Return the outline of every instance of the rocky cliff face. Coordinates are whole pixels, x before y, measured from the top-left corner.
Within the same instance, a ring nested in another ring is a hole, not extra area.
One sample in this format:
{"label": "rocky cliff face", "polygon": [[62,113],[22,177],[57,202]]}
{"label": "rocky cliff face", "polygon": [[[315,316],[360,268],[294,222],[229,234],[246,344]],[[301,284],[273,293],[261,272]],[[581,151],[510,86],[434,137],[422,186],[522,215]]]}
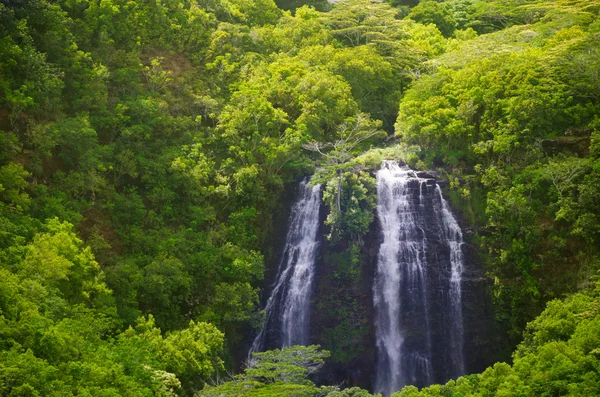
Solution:
{"label": "rocky cliff face", "polygon": [[[368,233],[352,241],[343,238],[333,242],[327,239],[330,230],[324,225],[319,230],[319,248],[317,253],[312,297],[310,301],[311,314],[309,343],[321,345],[322,349],[331,350],[332,356],[316,380],[324,384],[342,384],[346,386],[357,386],[371,390],[375,389],[377,357],[373,285],[377,269],[378,255],[383,239],[382,227],[379,219],[375,217]],[[443,187],[444,181],[436,180],[436,173],[419,173],[417,178],[426,179],[426,199],[422,218],[428,226],[424,228],[427,242],[426,255],[428,278],[428,315],[432,374],[429,381],[444,382],[456,375],[452,356],[453,342],[448,333],[448,326],[453,320],[449,309],[448,268],[450,253],[447,244],[440,239],[434,213],[435,187],[436,183]],[[477,253],[470,240],[472,235],[465,231],[462,249],[464,264],[461,283],[462,295],[462,306],[464,373],[478,372],[499,359],[499,337],[494,330],[494,322],[490,296],[491,286],[482,269],[478,266]],[[416,350],[423,348],[424,322],[409,312],[402,315],[404,344]],[[415,188],[410,195],[417,203],[424,190]],[[468,231],[468,226],[463,222],[459,213],[453,211],[462,229]],[[327,215],[328,209],[323,204],[320,215],[322,225]]]}

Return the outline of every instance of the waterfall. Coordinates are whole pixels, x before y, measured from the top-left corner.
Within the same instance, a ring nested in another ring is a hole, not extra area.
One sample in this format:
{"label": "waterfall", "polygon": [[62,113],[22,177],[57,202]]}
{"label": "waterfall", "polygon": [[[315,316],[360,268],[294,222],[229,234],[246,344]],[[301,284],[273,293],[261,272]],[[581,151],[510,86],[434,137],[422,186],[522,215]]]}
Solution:
{"label": "waterfall", "polygon": [[[412,384],[421,387],[443,379],[464,374],[461,280],[463,270],[462,233],[434,179],[420,177],[412,170],[393,161],[384,161],[377,175],[377,191],[379,199],[377,213],[382,233],[382,240],[379,250],[373,291],[374,296],[377,360],[375,392],[388,396],[406,385]],[[443,342],[438,349],[438,338]]]}
{"label": "waterfall", "polygon": [[435,188],[437,195],[436,213],[440,214],[441,223],[440,228],[443,240],[446,241],[450,249],[450,289],[449,293],[450,297],[449,314],[451,324],[449,324],[448,330],[450,334],[450,347],[454,361],[452,377],[455,378],[464,374],[465,372],[463,349],[463,337],[464,331],[462,317],[462,290],[463,256],[462,249],[463,239],[462,232],[456,220],[450,211],[447,202],[443,197],[440,187],[436,184]]}
{"label": "waterfall", "polygon": [[307,345],[309,336],[310,302],[318,242],[317,237],[319,227],[320,193],[321,187],[318,183],[312,187],[306,178],[300,185],[299,197],[293,206],[290,217],[286,240],[274,286],[265,308],[266,318],[260,331],[253,343],[250,352],[262,351],[268,348],[280,348],[295,345]]}

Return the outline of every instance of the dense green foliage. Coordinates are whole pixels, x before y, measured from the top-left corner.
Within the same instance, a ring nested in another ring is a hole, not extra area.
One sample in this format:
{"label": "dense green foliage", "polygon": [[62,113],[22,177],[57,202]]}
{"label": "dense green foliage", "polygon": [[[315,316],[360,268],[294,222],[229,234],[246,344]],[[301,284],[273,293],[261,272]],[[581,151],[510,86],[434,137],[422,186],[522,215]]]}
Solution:
{"label": "dense green foliage", "polygon": [[206,387],[197,395],[207,397],[234,396],[281,396],[314,397],[318,396],[327,397],[374,397],[367,392],[358,388],[349,388],[342,390],[333,386],[324,386],[318,387],[308,379],[309,375],[318,371],[324,365],[324,359],[329,356],[329,352],[319,350],[319,346],[312,345],[307,347],[303,346],[293,346],[280,350],[278,349],[261,353],[253,353],[247,364],[243,374],[236,375],[233,379],[212,387]]}
{"label": "dense green foliage", "polygon": [[[4,276],[0,329],[3,367],[0,374],[2,394],[190,394],[224,366],[231,370],[244,353],[239,347],[261,321],[257,290],[263,277],[263,251],[272,223],[271,215],[285,185],[312,170],[312,153],[302,146],[314,142],[325,145],[347,138],[348,126],[379,125],[391,131],[401,93],[410,80],[410,66],[432,56],[430,42],[442,39],[438,31],[396,19],[392,6],[365,1],[341,5],[328,15],[303,6],[292,15],[281,10],[270,0],[172,0],[160,2],[114,0],[34,1],[0,3],[0,267]],[[359,218],[343,224],[348,233],[364,232],[371,215],[365,212]],[[339,20],[356,15],[351,27],[360,35],[358,41],[346,40]],[[365,148],[363,139],[337,151],[344,161]],[[344,195],[344,209],[354,209],[353,198],[360,190]],[[368,210],[374,199],[362,197],[361,209]],[[378,18],[363,19],[365,4]]]}
{"label": "dense green foliage", "polygon": [[314,383],[307,379],[308,375],[318,370],[323,364],[325,359],[329,355],[327,351],[319,351],[317,346],[295,346],[289,348],[261,353],[254,353],[249,361],[243,374],[237,375],[232,379],[215,387],[207,387],[200,392],[200,396],[229,396],[242,395],[265,396],[291,395],[306,396],[313,396],[323,389],[316,387]]}
{"label": "dense green foliage", "polygon": [[[334,307],[319,342],[332,353],[332,360],[341,364],[357,358],[352,346],[368,336],[355,292],[360,281],[363,239],[372,226],[376,197],[371,169],[385,157],[402,158],[417,167],[435,166],[447,171],[453,200],[478,231],[475,239],[494,288],[496,315],[517,344],[526,323],[540,313],[548,300],[579,290],[600,266],[600,25],[598,0],[497,0],[397,1],[345,0],[331,7],[323,1],[271,0],[20,0],[0,3],[0,353],[0,395],[51,395],[191,395],[200,390],[208,395],[233,394],[363,396],[365,391],[318,387],[307,378],[310,371],[293,357],[300,352],[319,365],[327,355],[312,348],[256,355],[245,372],[221,386],[203,389],[206,383],[235,368],[245,355],[243,347],[263,318],[258,304],[274,213],[286,186],[320,166],[318,179],[323,182],[331,244],[341,244],[326,260],[337,266],[324,294]],[[596,369],[597,291],[573,296],[564,304],[553,301],[544,314],[529,326],[512,368],[503,364],[448,386],[450,392],[497,389],[514,380],[524,395],[584,394],[597,389]],[[376,149],[394,129],[400,145]]]}
{"label": "dense green foliage", "polygon": [[140,317],[135,326],[119,333],[120,320],[117,315],[114,299],[104,280],[103,274],[88,247],[82,247],[82,241],[76,237],[70,224],[53,219],[43,225],[30,243],[15,244],[3,253],[15,255],[10,266],[1,268],[0,301],[1,318],[0,327],[0,394],[14,396],[62,396],[66,395],[121,396],[171,395],[178,389],[189,391],[196,389],[223,367],[222,359],[223,334],[210,324],[191,321],[186,329],[161,335],[152,317]]}
{"label": "dense green foliage", "polygon": [[[575,290],[600,266],[598,244],[600,236],[598,226],[600,187],[600,165],[598,148],[600,104],[598,100],[600,45],[599,3],[588,1],[574,2],[551,2],[531,1],[524,5],[508,2],[474,5],[470,19],[477,22],[492,6],[510,27],[465,42],[437,59],[434,73],[423,77],[408,90],[401,103],[395,132],[403,139],[421,146],[424,156],[432,163],[443,164],[463,198],[477,208],[482,251],[490,276],[495,279],[495,298],[498,315],[515,338],[519,338],[526,322],[538,314],[547,300]],[[485,203],[473,203],[482,196]]]}

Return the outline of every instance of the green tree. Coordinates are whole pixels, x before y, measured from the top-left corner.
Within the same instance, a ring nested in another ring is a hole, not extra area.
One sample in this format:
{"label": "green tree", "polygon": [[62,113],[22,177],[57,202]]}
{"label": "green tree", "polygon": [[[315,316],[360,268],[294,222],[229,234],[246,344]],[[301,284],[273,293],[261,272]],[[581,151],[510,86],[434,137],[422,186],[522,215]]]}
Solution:
{"label": "green tree", "polygon": [[419,4],[412,8],[408,18],[412,19],[423,24],[434,24],[446,38],[453,35],[457,24],[451,11],[448,7],[445,2],[429,1],[421,1]]}

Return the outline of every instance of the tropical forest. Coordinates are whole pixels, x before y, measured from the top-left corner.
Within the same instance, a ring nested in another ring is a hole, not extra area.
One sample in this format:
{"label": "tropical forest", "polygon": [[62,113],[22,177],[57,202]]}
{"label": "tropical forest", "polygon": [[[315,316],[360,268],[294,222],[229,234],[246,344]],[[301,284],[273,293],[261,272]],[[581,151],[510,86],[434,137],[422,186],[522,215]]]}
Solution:
{"label": "tropical forest", "polygon": [[0,397],[224,396],[357,397],[457,397],[600,396],[600,0],[0,0]]}

